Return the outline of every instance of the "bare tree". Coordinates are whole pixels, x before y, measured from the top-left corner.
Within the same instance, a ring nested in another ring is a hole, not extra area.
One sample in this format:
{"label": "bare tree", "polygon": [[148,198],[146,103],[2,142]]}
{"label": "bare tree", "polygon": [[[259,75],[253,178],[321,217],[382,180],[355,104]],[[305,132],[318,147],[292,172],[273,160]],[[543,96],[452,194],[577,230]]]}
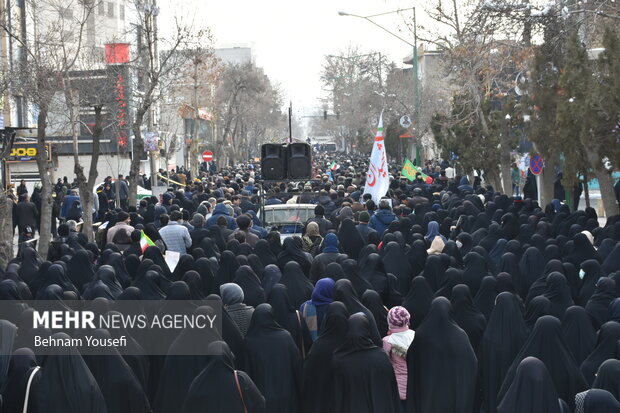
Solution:
{"label": "bare tree", "polygon": [[286,119],[280,109],[282,104],[279,90],[271,82],[261,69],[249,64],[241,66],[233,65],[226,65],[216,92],[218,124],[219,130],[216,143],[215,152],[217,159],[227,159],[232,163],[246,159],[251,152],[251,148],[257,149],[260,144],[275,138],[281,137],[280,141],[284,141],[284,137],[288,136]]}
{"label": "bare tree", "polygon": [[149,120],[150,126],[154,128],[154,115],[151,109],[161,96],[160,90],[164,87],[163,83],[165,79],[174,79],[173,74],[179,71],[189,63],[186,56],[178,51],[195,49],[204,44],[209,44],[209,30],[198,30],[176,19],[170,38],[160,37],[157,31],[157,21],[158,10],[153,0],[148,1],[134,0],[134,5],[137,18],[136,28],[138,36],[141,40],[141,47],[138,58],[132,63],[141,74],[134,98],[135,108],[135,116],[132,123],[133,143],[129,179],[129,204],[134,206],[137,202],[137,188],[140,177],[140,160],[145,152],[143,133],[144,121]]}

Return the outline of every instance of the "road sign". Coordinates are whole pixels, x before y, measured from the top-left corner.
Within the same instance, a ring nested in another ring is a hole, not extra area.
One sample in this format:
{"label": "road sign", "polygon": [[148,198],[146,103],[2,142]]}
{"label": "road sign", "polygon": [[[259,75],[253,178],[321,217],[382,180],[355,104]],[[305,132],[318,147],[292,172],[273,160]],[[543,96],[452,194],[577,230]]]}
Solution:
{"label": "road sign", "polygon": [[400,119],[399,121],[401,126],[406,129],[410,127],[412,124],[411,118],[407,115],[403,115]]}
{"label": "road sign", "polygon": [[535,155],[530,158],[530,170],[534,175],[538,175],[542,172],[544,164],[542,156],[538,155]]}
{"label": "road sign", "polygon": [[202,159],[206,162],[211,162],[213,159],[213,154],[212,152],[207,150],[202,153]]}

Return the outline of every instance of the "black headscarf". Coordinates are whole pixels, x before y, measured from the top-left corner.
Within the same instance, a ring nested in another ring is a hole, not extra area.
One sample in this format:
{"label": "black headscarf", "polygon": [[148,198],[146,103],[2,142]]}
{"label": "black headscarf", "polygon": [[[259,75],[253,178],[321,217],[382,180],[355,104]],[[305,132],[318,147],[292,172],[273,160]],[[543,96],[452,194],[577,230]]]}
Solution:
{"label": "black headscarf", "polygon": [[171,280],[171,273],[167,264],[159,248],[155,246],[148,246],[143,255],[143,260],[148,259],[152,260],[154,264],[160,267],[164,276],[169,280]]}
{"label": "black headscarf", "polygon": [[403,250],[397,242],[390,242],[384,247],[385,253],[382,259],[384,268],[387,273],[391,273],[395,275],[398,281],[397,286],[398,291],[403,295],[407,294],[412,278],[412,269],[406,256]]}
{"label": "black headscarf", "polygon": [[[620,403],[615,399],[611,393],[605,390],[597,389],[591,389],[583,394],[583,413],[614,413],[620,411]],[[576,413],[582,413],[581,411],[577,410]]]}
{"label": "black headscarf", "polygon": [[595,260],[587,260],[581,263],[581,268],[584,273],[583,280],[575,280],[575,282],[578,286],[579,289],[577,299],[579,305],[585,306],[596,289],[599,278],[605,276],[599,262]]}
{"label": "black headscarf", "polygon": [[115,271],[115,275],[117,280],[124,289],[131,285],[131,278],[126,267],[126,261],[131,261],[124,257],[119,253],[113,252],[115,253],[110,254],[107,264],[113,267]]}
{"label": "black headscarf", "polygon": [[463,259],[465,268],[462,275],[463,281],[469,288],[472,295],[476,295],[480,287],[483,277],[490,275],[484,257],[475,252],[469,252]]}
{"label": "black headscarf", "polygon": [[230,251],[223,251],[220,258],[219,263],[219,269],[215,275],[215,282],[214,287],[216,291],[219,291],[220,286],[227,283],[233,282],[234,277],[236,272],[240,266],[234,254]]}
{"label": "black headscarf", "polygon": [[568,256],[567,255],[566,261],[571,263],[577,267],[578,267],[585,261],[590,259],[594,259],[601,262],[600,256],[599,256],[594,247],[590,242],[585,234],[581,233],[577,233],[573,239],[573,246],[572,250]]}
{"label": "black headscarf", "polygon": [[468,285],[460,284],[454,287],[450,298],[452,305],[452,318],[467,334],[473,349],[477,354],[480,341],[485,330],[486,324],[486,317],[475,307]]}
{"label": "black headscarf", "polygon": [[609,391],[616,399],[620,399],[620,360],[614,359],[609,359],[602,363],[599,368],[592,387]]}
{"label": "black headscarf", "polygon": [[338,239],[343,252],[353,259],[357,259],[360,251],[366,243],[364,241],[361,235],[355,226],[354,222],[350,219],[345,219],[341,224],[338,233]]}
{"label": "black headscarf", "polygon": [[571,292],[564,275],[558,272],[552,272],[547,278],[546,288],[544,296],[551,302],[550,314],[558,319],[562,318],[566,309],[574,304],[571,296]]}
{"label": "black headscarf", "polygon": [[[106,406],[109,412],[129,413],[138,412],[146,412],[150,410],[149,402],[140,382],[136,377],[131,368],[119,353],[115,347],[102,347],[100,354],[93,356],[84,356],[84,360],[98,384],[105,399]],[[92,336],[97,339],[107,340],[113,338],[107,330],[98,329],[93,332]]]}
{"label": "black headscarf", "polygon": [[78,250],[68,263],[67,276],[79,291],[83,291],[83,286],[94,279],[94,266],[89,252],[85,250]]}
{"label": "black headscarf", "polygon": [[551,302],[543,295],[534,297],[526,306],[526,312],[524,317],[527,326],[531,329],[539,318],[546,315],[550,315],[551,307]]}
{"label": "black headscarf", "polygon": [[[41,385],[46,412],[55,413],[81,413],[85,412],[100,413],[107,413],[106,403],[99,386],[77,349],[72,346],[61,346],[56,348],[56,354],[47,356],[42,366]],[[52,335],[52,339],[71,340],[66,333],[57,333]]]}
{"label": "black headscarf", "polygon": [[497,398],[503,398],[514,379],[518,365],[527,357],[532,356],[541,360],[547,367],[560,398],[573,407],[575,394],[586,389],[587,385],[572,355],[563,340],[560,321],[552,316],[543,316],[537,321],[531,334],[515,358],[507,373]]}
{"label": "black headscarf", "polygon": [[415,240],[412,244],[409,250],[407,251],[406,256],[409,262],[412,272],[412,277],[415,277],[419,275],[425,267],[426,262],[428,254],[427,253],[427,248],[425,242],[422,240]]}
{"label": "black headscarf", "polygon": [[576,306],[572,306],[567,309],[562,320],[562,326],[563,336],[568,348],[579,366],[585,360],[595,347],[597,337],[596,330],[593,326],[592,322],[586,311],[582,307]]}
{"label": "black headscarf", "polygon": [[377,346],[382,346],[382,340],[380,335],[372,312],[361,303],[350,281],[346,279],[337,280],[333,289],[333,300],[342,302],[346,306],[349,316],[359,312],[364,313],[368,318],[370,322],[373,342]]}
{"label": "black headscarf", "polygon": [[212,238],[206,237],[201,240],[200,247],[203,251],[206,257],[209,258],[214,257],[219,259],[220,255],[220,251],[218,247]]}
{"label": "black headscarf", "polygon": [[203,290],[202,280],[200,276],[197,271],[191,270],[186,272],[182,277],[181,280],[186,283],[190,291],[191,299],[197,301],[204,300],[205,296]]}
{"label": "black headscarf", "polygon": [[609,253],[602,266],[603,270],[608,274],[615,272],[620,270],[620,242],[618,242],[613,250]]}
{"label": "black headscarf", "polygon": [[282,273],[280,269],[277,265],[273,264],[269,264],[265,266],[263,271],[261,285],[268,299],[272,289],[279,281],[282,277]]}
{"label": "black headscarf", "polygon": [[177,281],[181,279],[186,272],[195,269],[195,264],[193,256],[188,254],[181,255],[177,264],[171,276],[171,281]]}
{"label": "black headscarf", "polygon": [[200,258],[196,261],[195,266],[196,270],[200,276],[202,289],[202,294],[205,296],[216,292],[215,288],[215,277],[212,269],[211,262],[206,258]]}
{"label": "black headscarf", "polygon": [[382,348],[376,346],[371,337],[371,324],[364,314],[355,314],[349,317],[347,335],[344,343],[333,355],[334,386],[333,390],[334,398],[333,411],[345,413],[367,413],[379,411],[389,413],[396,413],[400,411],[400,404],[397,384],[391,363]]}
{"label": "black headscarf", "polygon": [[247,355],[247,372],[265,398],[266,404],[266,411],[277,413],[297,412],[301,410],[301,400],[300,396],[302,372],[302,358],[289,332],[278,325],[274,318],[272,307],[268,304],[260,304],[254,311],[247,334],[245,338]]}
{"label": "black headscarf", "polygon": [[311,265],[311,261],[302,248],[301,238],[293,236],[285,239],[282,252],[278,254],[278,266],[284,271],[286,264],[290,262],[296,262],[300,267],[306,277],[308,277]]}
{"label": "black headscarf", "polygon": [[585,309],[594,322],[594,326],[598,328],[610,319],[611,315],[610,310],[610,304],[616,297],[616,287],[614,279],[603,277],[598,280],[594,293],[586,304]]}
{"label": "black headscarf", "polygon": [[281,284],[276,284],[272,289],[269,298],[269,303],[272,307],[275,321],[282,327],[289,332],[300,352],[304,356],[306,355],[312,342],[309,331],[304,318],[301,317],[299,312],[291,303],[285,286]]}
{"label": "black headscarf", "polygon": [[432,302],[435,297],[425,278],[421,276],[417,276],[412,281],[409,291],[404,300],[402,306],[406,308],[410,315],[410,327],[415,331],[429,311]]}
{"label": "black headscarf", "polygon": [[601,326],[597,335],[597,342],[596,346],[592,352],[584,361],[581,365],[581,370],[587,382],[590,384],[594,381],[596,372],[598,371],[600,365],[606,360],[615,357],[617,344],[618,340],[620,340],[620,323],[613,321],[609,321]]}
{"label": "black headscarf", "polygon": [[310,299],[313,290],[313,286],[306,276],[297,262],[291,261],[286,264],[283,269],[281,278],[279,282],[287,287],[288,294],[292,304],[297,310],[301,305],[302,303]]}
{"label": "black headscarf", "polygon": [[386,336],[388,331],[388,325],[387,320],[388,310],[384,305],[380,295],[376,291],[372,290],[366,290],[362,295],[361,301],[364,306],[370,310],[374,317],[379,333],[382,337]]}
{"label": "black headscarf", "polygon": [[415,337],[407,353],[408,376],[407,395],[407,411],[426,412],[469,412],[473,410],[477,371],[477,360],[466,333],[456,325],[450,316],[451,308],[450,302],[444,297],[438,297],[433,301],[430,311],[417,330]]}
{"label": "black headscarf", "polygon": [[303,413],[320,413],[332,411],[334,400],[334,384],[332,360],[334,351],[342,346],[346,338],[348,326],[348,311],[342,302],[334,301],[328,305],[328,309],[323,321],[318,338],[313,344],[303,366]]}
{"label": "black headscarf", "polygon": [[240,266],[235,273],[235,277],[233,282],[241,287],[244,293],[244,304],[255,307],[262,303],[266,302],[266,297],[258,277],[249,266]]}
{"label": "black headscarf", "polygon": [[33,376],[31,383],[28,405],[28,412],[42,412],[46,411],[40,382],[42,371],[36,369],[38,364],[33,351],[29,348],[20,348],[14,351],[10,359],[7,378],[2,389],[2,397],[3,403],[2,410],[8,412],[22,412],[25,398],[26,389],[30,377]]}
{"label": "black headscarf", "polygon": [[[360,276],[371,284],[373,289],[382,295],[384,295],[388,287],[388,282],[387,275],[383,267],[383,264],[380,255],[373,253],[368,256],[365,266],[360,268]],[[344,269],[346,274],[347,272],[343,264],[343,271]],[[357,289],[358,295],[360,295],[360,291]]]}
{"label": "black headscarf", "polygon": [[424,277],[433,291],[437,291],[444,281],[445,276],[445,272],[447,268],[447,264],[442,260],[441,256],[437,255],[430,255],[427,259],[423,270],[420,275]]}
{"label": "black headscarf", "polygon": [[[177,412],[182,405],[189,390],[191,383],[207,364],[211,356],[204,355],[204,351],[189,352],[190,348],[205,349],[212,343],[222,339],[216,329],[194,329],[190,328],[182,331],[172,343],[164,362],[163,366],[157,375],[160,379],[154,398],[153,404],[161,412]],[[205,306],[194,309],[194,315],[213,315],[213,311],[210,307]],[[183,283],[179,281],[175,283]]]}
{"label": "black headscarf", "polygon": [[562,413],[557,393],[551,377],[544,363],[535,357],[527,357],[519,363],[515,373],[514,378],[509,384],[504,397],[497,408],[497,412],[502,413],[520,413],[524,412],[533,413]]}
{"label": "black headscarf", "polygon": [[267,240],[261,239],[256,243],[254,248],[254,252],[260,259],[262,263],[265,267],[272,264],[277,265],[277,257],[272,251]]}
{"label": "black headscarf", "polygon": [[536,247],[530,247],[524,253],[519,263],[521,278],[519,282],[517,282],[517,287],[522,298],[527,296],[529,290],[533,283],[543,275],[546,263],[545,259],[541,252]]}
{"label": "black headscarf", "polygon": [[483,336],[480,351],[480,364],[484,399],[485,413],[496,413],[498,404],[497,395],[507,372],[514,358],[527,338],[529,331],[522,316],[519,299],[513,293],[503,292],[496,297],[496,305],[492,312]]}
{"label": "black headscarf", "polygon": [[28,284],[30,284],[37,274],[40,267],[43,261],[42,260],[34,249],[29,247],[21,248],[20,256],[21,254],[21,263],[19,268],[18,273],[21,279]]}
{"label": "black headscarf", "polygon": [[211,295],[207,296],[207,300],[218,302],[222,309],[222,332],[221,334],[223,339],[228,345],[235,356],[236,364],[237,368],[241,369],[245,369],[246,359],[244,338],[239,328],[228,312],[223,306],[222,300],[220,296],[212,293]]}
{"label": "black headscarf", "polygon": [[215,341],[208,346],[208,353],[212,355],[204,368],[192,382],[180,410],[184,413],[192,413],[202,411],[208,407],[208,412],[225,413],[261,412],[265,411],[265,399],[248,375],[241,371],[235,370],[235,357],[226,343],[221,341]]}
{"label": "black headscarf", "polygon": [[483,313],[488,320],[490,316],[493,309],[496,297],[498,295],[497,282],[496,278],[492,276],[487,276],[482,279],[479,291],[474,298],[474,303],[479,310]]}

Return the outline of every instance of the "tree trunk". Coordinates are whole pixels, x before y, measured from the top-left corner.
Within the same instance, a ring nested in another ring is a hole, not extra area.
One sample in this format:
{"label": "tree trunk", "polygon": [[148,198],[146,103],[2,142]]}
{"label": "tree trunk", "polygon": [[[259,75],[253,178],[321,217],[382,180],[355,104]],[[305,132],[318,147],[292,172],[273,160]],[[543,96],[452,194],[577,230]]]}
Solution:
{"label": "tree trunk", "polygon": [[149,106],[144,105],[138,109],[135,120],[132,126],[132,130],[134,134],[133,155],[130,166],[129,187],[129,192],[128,201],[129,205],[137,205],[137,187],[139,179],[140,165],[140,159],[144,151],[144,143],[141,132],[141,127],[143,123],[145,114]]}
{"label": "tree trunk", "polygon": [[93,207],[94,197],[93,190],[98,174],[97,167],[100,150],[100,136],[102,131],[101,122],[101,107],[95,107],[95,125],[92,131],[93,139],[92,145],[93,145],[91,161],[87,180],[84,174],[84,169],[79,163],[77,155],[74,155],[75,159],[75,166],[74,170],[76,174],[80,196],[84,208],[82,232],[86,235],[89,241],[94,241],[93,222]]}
{"label": "tree trunk", "polygon": [[510,149],[508,145],[508,121],[504,119],[502,122],[502,132],[500,136],[500,160],[501,176],[503,187],[503,191],[505,195],[512,196],[513,194],[512,187],[511,170],[511,166]]}
{"label": "tree trunk", "polygon": [[610,173],[606,170],[602,168],[595,168],[594,172],[599,182],[599,186],[602,200],[605,212],[605,216],[608,217],[614,216],[620,214],[620,209],[615,194],[613,186],[614,186],[614,181]]}
{"label": "tree trunk", "polygon": [[554,184],[556,177],[556,172],[555,174],[556,166],[559,161],[559,154],[550,154],[549,156],[545,157],[543,170],[541,174],[540,185],[537,187],[540,195],[542,209],[554,199]]}
{"label": "tree trunk", "polygon": [[46,145],[46,134],[48,107],[48,103],[45,101],[39,102],[39,112],[37,122],[37,153],[36,160],[42,186],[41,196],[42,200],[41,205],[41,221],[39,231],[39,239],[37,245],[37,249],[41,257],[45,259],[47,257],[51,236],[52,204],[53,201],[51,196],[52,190],[52,185],[49,174],[50,165],[47,158]]}
{"label": "tree trunk", "polygon": [[2,189],[0,189],[0,268],[6,268],[7,264],[13,257],[13,241],[12,206],[13,208],[12,201],[7,196],[6,192]]}

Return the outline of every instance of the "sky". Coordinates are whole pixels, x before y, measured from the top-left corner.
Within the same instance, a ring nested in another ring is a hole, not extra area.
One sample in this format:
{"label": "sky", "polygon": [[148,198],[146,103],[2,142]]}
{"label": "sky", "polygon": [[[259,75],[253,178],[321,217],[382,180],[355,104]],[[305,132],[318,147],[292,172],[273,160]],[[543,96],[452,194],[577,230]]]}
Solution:
{"label": "sky", "polygon": [[[326,96],[321,88],[320,73],[325,54],[338,54],[351,46],[357,46],[362,52],[377,51],[386,55],[400,67],[405,56],[411,53],[411,47],[363,19],[339,16],[338,10],[364,16],[413,7],[414,3],[397,0],[317,0],[313,1],[283,0],[157,0],[160,11],[158,24],[164,34],[172,25],[173,18],[181,18],[197,27],[210,27],[215,43],[215,47],[252,46],[257,66],[262,67],[273,83],[279,84],[287,104],[291,100],[296,116],[315,114],[322,111],[320,98]],[[409,10],[372,19],[412,43],[414,38],[405,25],[404,19],[413,19],[413,12]],[[422,10],[418,9],[418,20]]]}

